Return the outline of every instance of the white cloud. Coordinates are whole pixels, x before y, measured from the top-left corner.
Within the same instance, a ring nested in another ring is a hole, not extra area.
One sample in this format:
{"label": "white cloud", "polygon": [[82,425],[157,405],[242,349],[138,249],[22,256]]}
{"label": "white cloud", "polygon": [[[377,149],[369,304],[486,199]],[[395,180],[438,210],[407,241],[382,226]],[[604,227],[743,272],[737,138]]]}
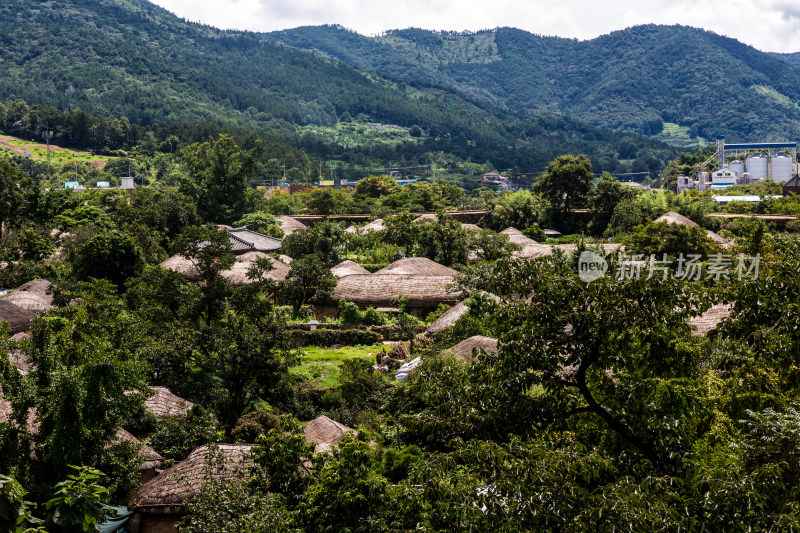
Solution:
{"label": "white cloud", "polygon": [[291,28],[303,25],[340,24],[364,34],[374,34],[390,29],[413,27],[441,30],[477,30],[505,26],[520,28],[534,33],[586,39],[638,24],[681,24],[704,28],[739,40],[762,50],[787,52],[800,51],[800,33],[794,30],[800,20],[800,6],[793,0],[657,0],[609,0],[605,2],[586,0],[533,1],[497,0],[490,2],[470,0],[409,0],[403,1],[359,0],[152,0],[157,4],[187,19],[223,28],[269,31]]}

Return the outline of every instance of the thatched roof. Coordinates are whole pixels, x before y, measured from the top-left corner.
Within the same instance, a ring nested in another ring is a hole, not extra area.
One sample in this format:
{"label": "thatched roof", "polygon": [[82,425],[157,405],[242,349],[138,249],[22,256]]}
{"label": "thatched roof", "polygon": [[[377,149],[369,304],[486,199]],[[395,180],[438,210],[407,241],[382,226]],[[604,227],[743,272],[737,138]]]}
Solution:
{"label": "thatched roof", "polygon": [[[148,445],[143,445],[139,450],[139,458],[143,461],[139,467],[139,471],[150,470],[156,468],[160,468],[164,466],[164,458]],[[122,428],[118,428],[116,436],[113,442],[114,444],[122,442],[131,442],[138,445],[142,442],[131,434]]]}
{"label": "thatched roof", "polygon": [[506,235],[511,243],[522,245],[522,246],[539,244],[538,242],[525,236],[521,231],[513,227],[509,227],[499,233],[502,235]]}
{"label": "thatched roof", "polygon": [[534,242],[534,244],[529,244],[523,245],[521,250],[515,251],[512,254],[513,257],[519,259],[534,259],[554,254],[553,253],[553,248],[547,245],[539,244]]}
{"label": "thatched roof", "polygon": [[256,261],[261,258],[267,258],[274,268],[265,274],[267,277],[276,281],[284,280],[288,274],[290,267],[286,264],[262,252],[247,252],[247,253],[237,256],[235,262],[230,269],[223,271],[220,275],[236,286],[250,283],[253,281],[247,277],[247,273]]}
{"label": "thatched roof", "polygon": [[352,225],[345,229],[346,232],[351,233],[364,233],[376,231],[381,231],[386,229],[386,227],[383,219],[376,219],[363,226],[359,227],[353,226]]}
{"label": "thatched roof", "polygon": [[287,236],[298,230],[308,229],[308,227],[290,216],[281,215],[275,217],[284,233]]}
{"label": "thatched roof", "polygon": [[431,213],[421,215],[412,221],[415,223],[425,222],[432,221],[437,221],[439,217],[435,214]]}
{"label": "thatched roof", "polygon": [[485,336],[476,335],[458,343],[449,349],[453,351],[456,356],[462,359],[469,360],[474,359],[475,350],[482,349],[485,353],[493,354],[498,352],[498,341],[497,339]]}
{"label": "thatched roof", "polygon": [[[2,395],[2,391],[0,391],[0,424],[9,423],[11,419],[11,415],[13,414],[13,407],[10,401],[6,400]],[[28,411],[28,417],[26,423],[26,428],[29,433],[34,434],[38,433],[40,425],[36,418],[37,412],[35,408],[30,408]]]}
{"label": "thatched roof", "polygon": [[175,395],[167,387],[151,386],[150,389],[155,393],[144,401],[148,410],[152,412],[159,421],[172,417],[185,417],[194,404]]}
{"label": "thatched roof", "polygon": [[17,306],[35,313],[55,308],[46,299],[33,293],[12,291],[2,299]]}
{"label": "thatched roof", "polygon": [[284,264],[289,265],[292,263],[293,259],[290,257],[286,255],[281,254],[280,256],[279,254],[279,258]]}
{"label": "thatched roof", "polygon": [[352,429],[325,416],[320,416],[306,424],[304,431],[306,440],[309,444],[314,443],[316,453],[327,451],[343,437],[349,432],[358,433]]}
{"label": "thatched roof", "polygon": [[693,333],[695,336],[707,334],[711,330],[716,328],[719,323],[724,319],[730,316],[731,307],[730,304],[719,304],[713,306],[700,316],[689,319],[689,324],[698,328]]}
{"label": "thatched roof", "polygon": [[450,268],[423,257],[412,257],[398,260],[375,272],[375,275],[393,274],[398,275],[415,275],[438,276],[456,276],[458,272]]}
{"label": "thatched roof", "polygon": [[467,223],[461,223],[462,228],[469,231],[480,231],[481,229],[480,227],[475,224]]}
{"label": "thatched roof", "polygon": [[350,260],[346,260],[331,268],[331,272],[335,277],[340,278],[349,275],[354,275],[358,274],[363,275],[370,275],[370,272],[365,268]]}
{"label": "thatched roof", "polygon": [[9,337],[9,340],[18,342],[29,341],[32,337],[33,336],[29,333],[25,332],[19,332]]}
{"label": "thatched roof", "polygon": [[[428,327],[425,333],[431,335],[437,334],[445,329],[454,325],[459,318],[468,312],[468,307],[465,300],[447,310]],[[500,301],[499,297],[493,294],[484,292],[483,293],[496,301]]]}
{"label": "thatched roof", "polygon": [[52,285],[47,279],[35,279],[24,284],[7,294],[3,299],[13,303],[18,306],[33,312],[45,311],[54,308],[52,303],[53,299],[53,295],[47,293]]}
{"label": "thatched roof", "polygon": [[698,227],[699,225],[690,219],[678,213],[674,212],[668,212],[654,220],[655,223],[666,222],[672,224],[677,224],[681,225],[694,227]]}
{"label": "thatched roof", "polygon": [[36,316],[34,312],[30,311],[19,306],[4,298],[0,299],[0,322],[8,322],[11,332],[16,333],[29,330]]}
{"label": "thatched roof", "polygon": [[340,278],[334,291],[333,298],[336,302],[342,298],[355,303],[361,307],[393,307],[398,296],[402,293],[408,300],[409,306],[414,308],[425,307],[437,307],[440,303],[453,304],[457,301],[455,293],[451,292],[447,286],[453,282],[453,276],[397,275],[389,274],[379,275],[351,275]]}
{"label": "thatched roof", "polygon": [[18,349],[10,349],[7,356],[11,364],[22,374],[28,374],[33,368],[28,355]]}
{"label": "thatched roof", "polygon": [[426,333],[431,334],[436,334],[447,328],[452,326],[463,315],[468,312],[468,307],[465,302],[462,301],[447,310],[426,329]]}
{"label": "thatched roof", "polygon": [[[699,227],[699,225],[690,219],[675,212],[669,212],[654,220],[654,222],[666,222],[672,224],[678,224],[693,227]],[[707,237],[717,244],[721,245],[725,245],[729,243],[729,241],[721,236],[710,230],[706,230]]]}
{"label": "thatched roof", "polygon": [[[604,243],[602,244],[592,244],[588,245],[591,251],[592,250],[599,247],[602,248],[604,254],[607,254],[623,248],[623,245],[618,243]],[[556,244],[551,246],[555,249],[559,249],[566,253],[571,253],[577,251],[577,244]]]}
{"label": "thatched roof", "polygon": [[231,242],[235,252],[241,251],[248,251],[269,252],[279,250],[282,245],[282,239],[269,236],[262,233],[250,230],[245,227],[235,228],[226,230],[231,238]]}
{"label": "thatched roof", "polygon": [[214,461],[214,454],[207,445],[196,449],[183,461],[166,470],[140,487],[134,495],[132,507],[137,511],[152,514],[176,515],[185,513],[185,502],[200,493],[205,481],[213,478],[223,480],[239,478],[244,475],[243,470],[252,464],[245,458],[252,447],[248,444],[218,444],[221,463]]}
{"label": "thatched roof", "polygon": [[198,281],[200,278],[200,271],[193,261],[179,254],[176,254],[161,263],[160,266],[165,269],[171,270],[179,273],[187,279],[191,281]]}

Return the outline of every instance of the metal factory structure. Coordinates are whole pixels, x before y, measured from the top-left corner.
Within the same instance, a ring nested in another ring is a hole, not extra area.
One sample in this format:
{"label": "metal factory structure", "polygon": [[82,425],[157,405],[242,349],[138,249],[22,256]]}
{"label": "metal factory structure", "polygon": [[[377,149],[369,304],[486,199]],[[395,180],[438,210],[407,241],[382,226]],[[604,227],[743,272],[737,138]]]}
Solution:
{"label": "metal factory structure", "polygon": [[[699,167],[694,176],[678,176],[678,192],[688,189],[703,191],[719,189],[738,184],[749,184],[768,179],[784,184],[793,179],[797,165],[797,142],[773,143],[741,143],[725,144],[725,137],[717,137],[717,154]],[[705,171],[705,165],[710,163],[716,158],[718,170],[710,173]]]}

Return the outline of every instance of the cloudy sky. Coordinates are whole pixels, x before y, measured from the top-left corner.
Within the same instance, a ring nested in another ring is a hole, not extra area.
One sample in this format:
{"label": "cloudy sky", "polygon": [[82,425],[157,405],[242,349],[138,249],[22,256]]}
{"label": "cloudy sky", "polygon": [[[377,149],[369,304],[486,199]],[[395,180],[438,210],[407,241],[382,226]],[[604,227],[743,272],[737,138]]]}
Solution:
{"label": "cloudy sky", "polygon": [[703,28],[732,37],[765,51],[800,52],[800,2],[796,0],[672,0],[528,0],[394,0],[390,2],[383,0],[152,0],[157,4],[187,19],[219,27],[263,31],[292,28],[303,25],[339,24],[364,34],[375,34],[390,29],[413,27],[442,30],[475,30],[505,26],[518,27],[535,33],[586,39],[634,25],[648,23],[671,24],[679,23]]}

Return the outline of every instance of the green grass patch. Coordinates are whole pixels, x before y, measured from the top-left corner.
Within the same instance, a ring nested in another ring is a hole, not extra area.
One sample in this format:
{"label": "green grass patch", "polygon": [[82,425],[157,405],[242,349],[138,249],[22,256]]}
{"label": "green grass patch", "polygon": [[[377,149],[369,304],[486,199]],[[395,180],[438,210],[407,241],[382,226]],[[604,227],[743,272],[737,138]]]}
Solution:
{"label": "green grass patch", "polygon": [[363,359],[374,361],[376,352],[381,351],[384,347],[383,343],[370,346],[348,346],[337,349],[331,349],[320,347],[305,347],[300,350],[300,365],[291,369],[290,373],[298,378],[303,382],[310,383],[315,387],[321,389],[328,389],[339,385],[340,367],[343,362],[350,359]]}
{"label": "green grass patch", "polygon": [[655,138],[673,145],[689,147],[698,146],[703,146],[708,143],[706,139],[699,137],[692,138],[690,134],[690,128],[686,126],[681,126],[675,123],[664,122],[663,128],[662,132],[654,136]]}

